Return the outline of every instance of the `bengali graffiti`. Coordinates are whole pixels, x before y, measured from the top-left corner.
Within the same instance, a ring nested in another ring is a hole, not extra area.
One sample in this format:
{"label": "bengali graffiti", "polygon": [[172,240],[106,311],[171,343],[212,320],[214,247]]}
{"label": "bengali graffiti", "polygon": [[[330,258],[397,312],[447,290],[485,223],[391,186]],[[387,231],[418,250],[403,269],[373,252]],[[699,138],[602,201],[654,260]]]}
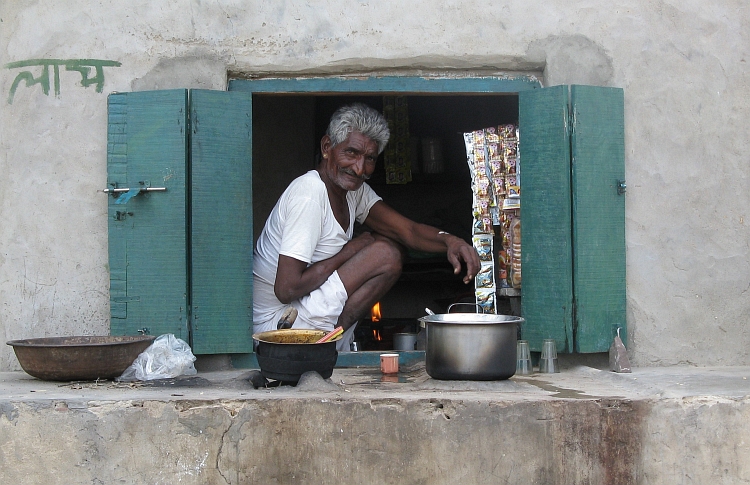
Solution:
{"label": "bengali graffiti", "polygon": [[[56,97],[60,95],[60,68],[64,67],[66,71],[77,71],[81,76],[81,86],[86,87],[96,85],[96,92],[102,93],[104,84],[104,67],[120,67],[121,63],[116,61],[95,59],[30,59],[5,64],[4,67],[10,70],[28,68],[41,68],[39,75],[35,76],[32,70],[23,70],[17,74],[11,86],[8,99],[8,104],[12,104],[17,89],[23,81],[27,88],[39,84],[44,95],[49,96],[51,86]],[[92,69],[95,74],[92,76]]]}

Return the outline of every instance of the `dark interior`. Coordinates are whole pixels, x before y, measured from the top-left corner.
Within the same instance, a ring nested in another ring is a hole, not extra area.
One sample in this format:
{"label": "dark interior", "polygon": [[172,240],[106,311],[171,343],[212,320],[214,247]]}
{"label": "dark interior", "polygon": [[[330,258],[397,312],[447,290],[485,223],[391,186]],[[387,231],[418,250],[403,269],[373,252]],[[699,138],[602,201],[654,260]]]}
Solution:
{"label": "dark interior", "polygon": [[[457,235],[469,241],[471,237],[472,205],[471,179],[462,133],[484,128],[518,121],[518,95],[436,95],[408,94],[409,135],[416,138],[433,137],[441,141],[444,163],[442,173],[424,173],[421,166],[421,143],[416,139],[412,145],[417,153],[412,156],[412,181],[405,184],[386,184],[383,156],[379,158],[377,168],[369,184],[390,206],[411,219],[428,224]],[[253,190],[255,238],[259,235],[268,213],[289,182],[306,171],[314,168],[319,158],[319,143],[326,130],[331,115],[339,106],[357,101],[365,103],[382,112],[383,94],[316,95],[254,95],[253,100]],[[381,301],[382,320],[378,322],[362,321],[356,338],[361,342],[360,350],[379,350],[392,348],[392,333],[417,330],[417,318],[424,315],[425,306],[438,313],[445,312],[450,304],[461,301],[474,302],[474,285],[464,285],[459,276],[455,276],[444,255],[422,254],[410,250],[401,279]],[[503,300],[498,299],[498,312],[503,308]]]}

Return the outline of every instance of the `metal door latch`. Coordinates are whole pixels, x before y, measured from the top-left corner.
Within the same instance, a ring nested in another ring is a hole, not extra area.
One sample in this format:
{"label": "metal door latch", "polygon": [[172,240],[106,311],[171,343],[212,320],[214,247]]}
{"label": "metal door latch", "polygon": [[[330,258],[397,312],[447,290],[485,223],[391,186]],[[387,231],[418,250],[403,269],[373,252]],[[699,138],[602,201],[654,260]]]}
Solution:
{"label": "metal door latch", "polygon": [[626,192],[627,186],[625,180],[618,180],[618,182],[617,191],[618,195],[624,195]]}
{"label": "metal door latch", "polygon": [[[119,194],[129,192],[130,188],[108,188],[101,191],[106,193],[110,193],[115,197]],[[138,190],[142,193],[145,192],[164,192],[168,189],[165,187],[143,187]]]}
{"label": "metal door latch", "polygon": [[110,183],[111,187],[101,190],[107,194],[111,194],[115,200],[114,203],[120,205],[126,204],[132,198],[142,193],[153,192],[165,192],[167,187],[151,187],[149,181],[140,181],[139,184],[143,186],[132,190],[128,187],[117,188],[116,183]]}

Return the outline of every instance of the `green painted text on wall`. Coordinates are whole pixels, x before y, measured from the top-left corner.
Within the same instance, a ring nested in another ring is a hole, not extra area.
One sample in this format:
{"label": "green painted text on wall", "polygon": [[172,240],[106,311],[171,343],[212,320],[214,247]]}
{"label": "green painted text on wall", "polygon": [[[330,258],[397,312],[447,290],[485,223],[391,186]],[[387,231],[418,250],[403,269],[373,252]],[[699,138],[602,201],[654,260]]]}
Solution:
{"label": "green painted text on wall", "polygon": [[[42,71],[38,77],[34,77],[31,71],[25,70],[18,74],[11,86],[8,99],[8,104],[12,104],[15,93],[21,81],[25,81],[27,87],[40,84],[45,95],[49,95],[50,87],[50,67],[53,67],[53,88],[56,96],[60,95],[60,66],[64,66],[66,71],[78,71],[82,77],[81,84],[84,88],[96,83],[96,92],[102,93],[104,83],[104,67],[118,67],[122,64],[116,61],[93,59],[72,59],[68,60],[54,59],[32,59],[7,63],[4,67],[8,69],[13,69],[29,67],[41,67]],[[92,67],[95,71],[95,76],[90,77]]]}

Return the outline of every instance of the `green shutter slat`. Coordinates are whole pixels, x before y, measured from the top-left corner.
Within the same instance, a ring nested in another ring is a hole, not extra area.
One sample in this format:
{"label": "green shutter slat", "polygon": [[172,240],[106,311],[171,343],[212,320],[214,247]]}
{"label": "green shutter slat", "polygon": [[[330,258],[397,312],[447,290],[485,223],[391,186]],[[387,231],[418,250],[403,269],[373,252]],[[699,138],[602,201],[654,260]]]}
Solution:
{"label": "green shutter slat", "polygon": [[571,100],[573,124],[572,135],[572,174],[574,271],[573,275],[576,310],[575,318],[576,352],[604,352],[610,347],[616,327],[621,327],[621,336],[626,342],[625,249],[625,196],[618,193],[618,182],[624,180],[624,122],[622,89],[587,86],[571,86]]}
{"label": "green shutter slat", "polygon": [[519,142],[521,197],[522,263],[522,313],[526,321],[522,328],[522,337],[529,341],[532,350],[541,351],[542,339],[556,339],[558,350],[569,352],[573,350],[572,316],[573,311],[570,176],[570,147],[567,129],[568,95],[567,85],[519,93]]}
{"label": "green shutter slat", "polygon": [[191,265],[193,352],[197,354],[228,353],[244,353],[252,351],[252,257],[253,246],[251,135],[251,93],[192,90],[190,99],[192,128],[191,139]]}
{"label": "green shutter slat", "polygon": [[[117,221],[116,212],[122,210],[113,204],[110,198],[108,205],[108,246],[110,282],[110,301],[111,333],[116,334],[123,333],[121,329],[123,322],[127,317],[127,303],[115,303],[116,298],[123,298],[127,295],[126,284],[126,252],[125,223]],[[126,131],[126,97],[121,95],[109,95],[108,100],[108,125],[107,160],[108,182],[124,184],[127,176],[124,139],[123,135]]]}
{"label": "green shutter slat", "polygon": [[172,333],[183,339],[188,340],[187,313],[187,292],[185,237],[186,231],[185,206],[185,177],[187,109],[187,90],[111,94],[108,99],[108,187],[133,188],[144,186],[167,187],[167,192],[140,193],[123,204],[117,204],[115,198],[109,196],[108,211],[109,261],[110,267],[111,335],[136,335],[139,329],[148,328],[152,335]]}

